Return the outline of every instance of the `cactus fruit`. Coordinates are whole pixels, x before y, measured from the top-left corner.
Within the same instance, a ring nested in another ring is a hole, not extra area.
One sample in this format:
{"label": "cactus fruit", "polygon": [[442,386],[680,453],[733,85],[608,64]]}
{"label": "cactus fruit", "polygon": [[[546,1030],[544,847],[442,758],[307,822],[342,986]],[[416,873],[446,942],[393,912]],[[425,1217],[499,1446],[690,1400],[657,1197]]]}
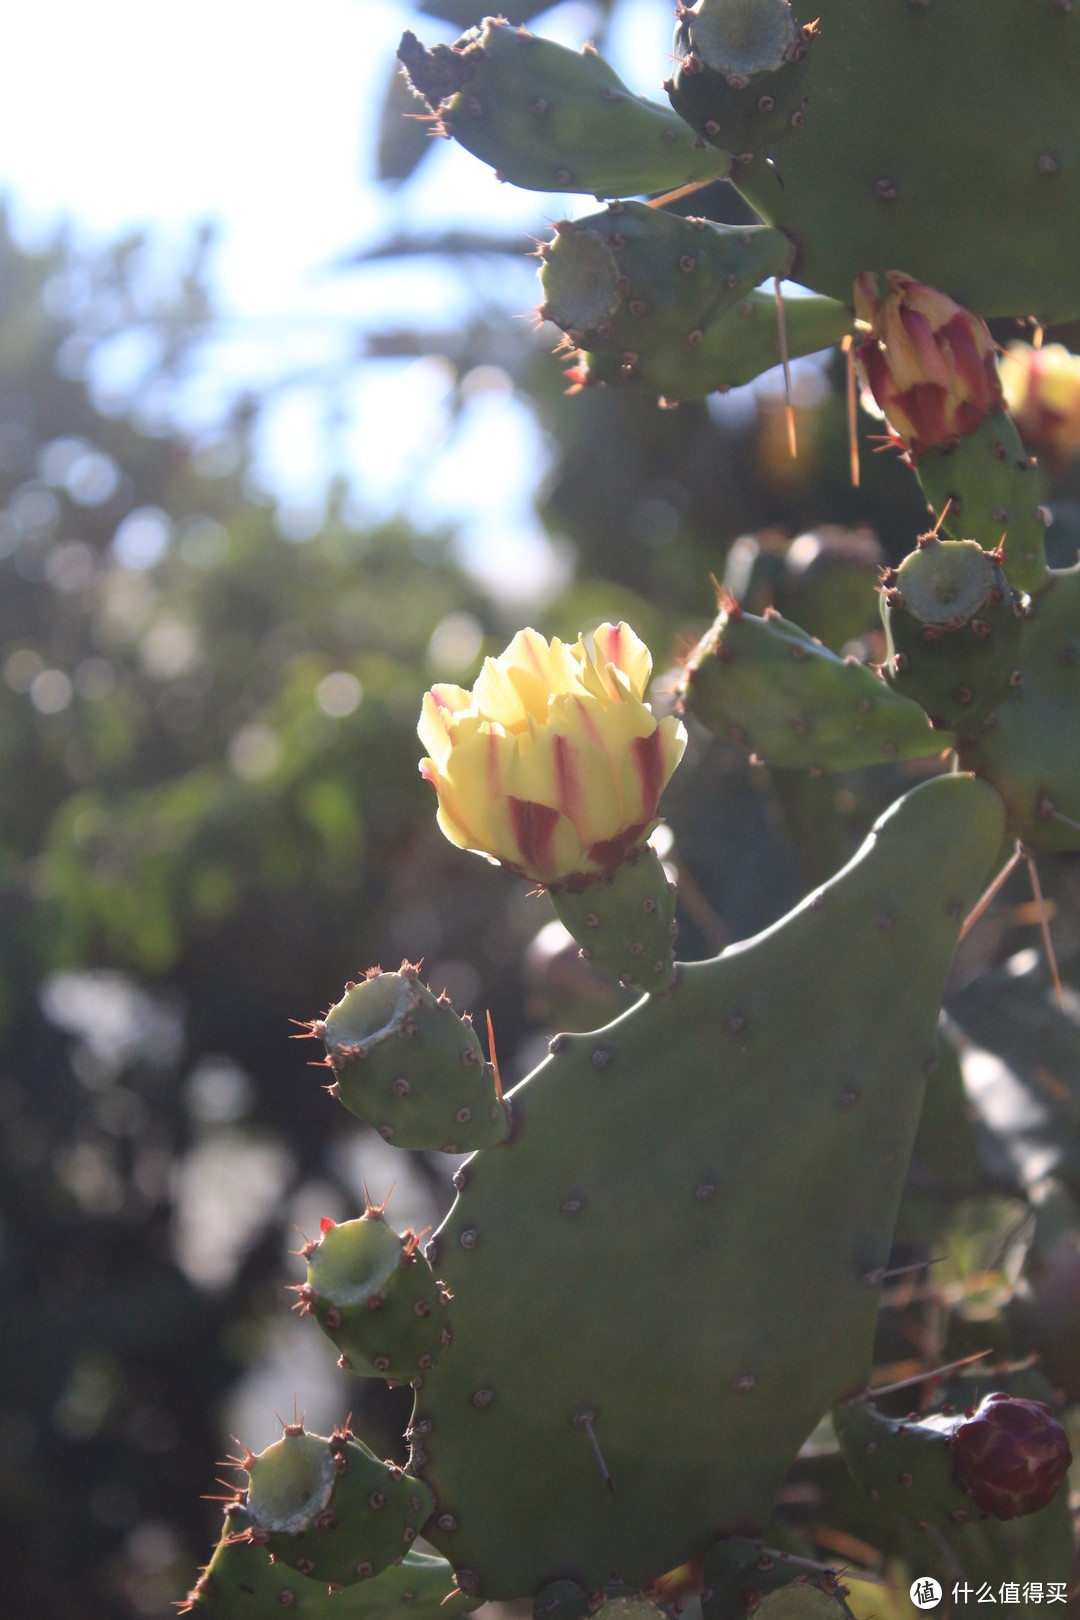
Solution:
{"label": "cactus fruit", "polygon": [[934,447],[920,457],[915,470],[932,509],[942,515],[941,528],[954,539],[975,538],[988,550],[1000,546],[1005,574],[1015,590],[1034,595],[1044,587],[1047,577],[1045,550],[1046,509],[1041,506],[1036,465],[1024,450],[1015,426],[1006,413],[1000,410],[987,418],[974,432],[952,443]]}
{"label": "cactus fruit", "polygon": [[836,771],[889,760],[934,756],[949,745],[949,737],[934,733],[920,707],[901,696],[857,660],[840,658],[771,608],[761,617],[744,613],[732,597],[727,597],[713,626],[691,654],[685,669],[680,704],[711,730],[751,748],[768,765]]}
{"label": "cactus fruit", "polygon": [[448,1562],[410,1548],[403,1557],[370,1579],[336,1589],[281,1562],[272,1562],[266,1548],[250,1540],[251,1519],[239,1501],[226,1513],[225,1528],[216,1551],[179,1610],[211,1620],[262,1620],[284,1608],[305,1620],[396,1620],[405,1608],[413,1620],[452,1620],[472,1606],[466,1596],[455,1588]]}
{"label": "cactus fruit", "polygon": [[1054,472],[1060,472],[1080,448],[1080,358],[1057,342],[1038,348],[1025,343],[1012,343],[999,362],[1006,404],[1025,448]]}
{"label": "cactus fruit", "polygon": [[844,1600],[847,1589],[840,1584],[836,1571],[823,1566],[809,1569],[805,1558],[793,1558],[738,1536],[721,1540],[710,1550],[704,1565],[703,1620],[748,1620],[751,1615],[760,1620],[844,1620],[852,1614]]}
{"label": "cactus fruit", "polygon": [[647,844],[607,875],[583,887],[553,884],[548,891],[558,917],[580,945],[582,957],[612,972],[624,987],[654,993],[668,989],[674,980],[675,892],[655,851]]}
{"label": "cactus fruit", "polygon": [[889,642],[885,676],[892,689],[920,703],[936,727],[968,734],[979,731],[1009,691],[1018,660],[1023,611],[1004,574],[998,553],[985,552],[975,540],[942,541],[932,532],[921,537],[917,548],[895,569],[886,570],[883,577],[882,614]]}
{"label": "cactus fruit", "polygon": [[455,1014],[444,992],[437,999],[419,977],[419,966],[404,962],[396,974],[374,968],[322,1017],[305,1025],[306,1030],[326,1042],[326,1064],[336,1075],[329,1089],[360,1119],[376,1128],[384,1140],[406,1147],[457,1153],[504,1140],[511,1127],[495,1069],[485,1058],[470,1021]]}
{"label": "cactus fruit", "polygon": [[855,315],[869,326],[869,334],[856,350],[856,365],[895,435],[915,459],[930,446],[946,444],[974,431],[1002,405],[1002,390],[991,336],[984,323],[944,294],[899,271],[889,271],[883,293],[876,276],[864,272],[855,283]]}
{"label": "cactus fruit", "polygon": [[[480,1153],[458,1173],[459,1199],[433,1240],[432,1263],[454,1297],[447,1311],[455,1340],[417,1393],[411,1467],[433,1487],[440,1509],[424,1534],[453,1561],[472,1593],[496,1598],[535,1591],[558,1576],[596,1591],[614,1570],[638,1584],[703,1551],[718,1529],[763,1523],[791,1457],[826,1405],[867,1380],[878,1291],[928,1068],[934,1065],[938,1000],[963,915],[981,889],[1001,841],[1002,814],[996,794],[970,777],[953,774],[922,784],[893,807],[849,866],[780,924],[710,962],[683,965],[670,995],[646,998],[605,1030],[556,1038],[551,1057],[513,1092],[516,1133],[499,1151]],[[490,1481],[516,1471],[514,1492],[492,1491]],[[792,1243],[792,1214],[808,1240]]]}
{"label": "cactus fruit", "polygon": [[639,203],[626,202],[574,222],[559,223],[553,243],[543,251],[540,278],[543,297],[540,313],[560,326],[576,346],[620,356],[635,355],[632,365],[699,347],[709,326],[739,305],[766,276],[784,274],[791,260],[791,245],[783,234],[762,226],[744,227],[724,226],[664,213]]}
{"label": "cactus fruit", "polygon": [[972,1502],[954,1473],[955,1436],[962,1419],[955,1415],[930,1415],[919,1418],[894,1419],[881,1414],[868,1402],[858,1400],[845,1403],[834,1410],[833,1423],[842,1453],[854,1478],[885,1511],[899,1513],[921,1524],[944,1525],[965,1523],[972,1515]]}
{"label": "cactus fruit", "polygon": [[1007,1520],[1046,1509],[1063,1482],[1073,1457],[1064,1428],[1044,1403],[1017,1398],[999,1391],[987,1395],[976,1410],[957,1426],[953,1440],[953,1465],[956,1479],[982,1512]]}
{"label": "cactus fruit", "polygon": [[391,1464],[382,1463],[346,1427],[325,1438],[306,1432],[302,1421],[284,1425],[284,1436],[257,1456],[248,1453],[243,1460],[249,1478],[244,1503],[248,1520],[247,1539],[273,1556],[274,1560],[316,1580],[346,1586],[375,1575],[403,1556],[434,1507],[434,1497],[425,1485]]}
{"label": "cactus fruit", "polygon": [[716,146],[747,161],[752,154],[765,150],[803,125],[808,99],[802,65],[815,34],[814,26],[798,27],[787,0],[700,0],[692,7],[679,6],[675,39],[675,73],[665,85],[673,106],[689,124]]}
{"label": "cactus fruit", "polygon": [[323,1219],[320,1241],[306,1243],[302,1252],[308,1260],[307,1280],[297,1288],[302,1315],[311,1313],[341,1352],[340,1366],[364,1376],[381,1376],[392,1382],[418,1382],[435,1363],[447,1339],[444,1293],[420,1251],[417,1236],[410,1231],[399,1236],[385,1220],[383,1207],[369,1204],[362,1218],[339,1224]]}
{"label": "cactus fruit", "polygon": [[490,16],[451,46],[438,45],[428,52],[410,31],[404,34],[398,53],[411,85],[439,117],[441,129],[515,185],[527,189],[595,194],[601,197],[630,196],[723,177],[730,171],[730,159],[696,139],[686,124],[667,109],[635,96],[592,48],[576,52]]}

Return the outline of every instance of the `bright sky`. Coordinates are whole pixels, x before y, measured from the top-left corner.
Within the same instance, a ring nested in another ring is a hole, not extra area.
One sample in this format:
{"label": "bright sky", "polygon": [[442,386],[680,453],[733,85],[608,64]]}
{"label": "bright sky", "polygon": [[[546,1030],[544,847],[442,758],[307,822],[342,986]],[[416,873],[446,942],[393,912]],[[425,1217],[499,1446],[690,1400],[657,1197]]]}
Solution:
{"label": "bright sky", "polygon": [[[7,8],[4,25],[5,77],[0,102],[0,193],[7,193],[21,238],[39,241],[67,219],[81,236],[101,240],[143,226],[158,240],[182,241],[196,223],[213,217],[222,227],[213,275],[226,327],[186,405],[191,419],[212,415],[236,389],[295,377],[266,414],[258,467],[262,482],[293,508],[312,505],[332,472],[348,467],[360,515],[375,517],[400,508],[423,524],[461,522],[469,555],[534,597],[536,567],[555,565],[531,511],[530,494],[549,459],[531,411],[488,377],[456,424],[447,409],[447,369],[430,360],[353,365],[359,330],[421,322],[454,325],[474,305],[469,279],[399,262],[331,274],[339,257],[403,229],[475,226],[524,234],[557,216],[567,201],[516,191],[450,142],[442,142],[416,181],[397,193],[372,183],[373,128],[402,28],[412,24],[429,43],[455,30],[388,0],[151,0],[39,0]],[[668,0],[624,0],[605,50],[633,88],[657,95],[672,26]],[[541,19],[542,32],[577,46],[591,35],[595,13],[571,0]],[[531,276],[504,273],[500,288],[508,320],[535,301]],[[336,394],[309,381],[340,368],[347,379]],[[572,213],[595,207],[591,199],[570,199]],[[475,477],[483,443],[484,481]]]}

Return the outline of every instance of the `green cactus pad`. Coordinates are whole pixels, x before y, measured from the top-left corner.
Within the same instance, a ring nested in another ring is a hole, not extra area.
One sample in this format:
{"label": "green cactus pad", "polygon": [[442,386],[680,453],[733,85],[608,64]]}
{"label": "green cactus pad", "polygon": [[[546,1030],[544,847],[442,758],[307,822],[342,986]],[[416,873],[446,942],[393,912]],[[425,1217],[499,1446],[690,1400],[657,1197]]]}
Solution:
{"label": "green cactus pad", "polygon": [[973,538],[990,551],[1000,546],[1005,574],[1015,590],[1034,595],[1045,583],[1047,572],[1044,541],[1046,514],[1041,505],[1036,465],[1023,448],[1014,422],[1004,411],[989,417],[978,429],[946,447],[932,448],[919,455],[916,471],[934,512],[943,515],[941,528],[954,539]]}
{"label": "green cactus pad", "polygon": [[327,1062],[337,1077],[329,1089],[357,1117],[376,1128],[385,1140],[406,1148],[459,1153],[505,1140],[510,1122],[493,1064],[487,1063],[470,1021],[456,1016],[445,994],[437,998],[419,979],[418,968],[406,962],[396,974],[373,970],[363,981],[348,988],[344,997],[322,1018],[305,1026],[327,1044]]}
{"label": "green cactus pad", "polygon": [[668,989],[674,978],[675,892],[655,851],[648,844],[603,878],[578,891],[563,885],[550,886],[549,893],[558,917],[580,945],[582,957],[615,974],[624,987],[654,993]]}
{"label": "green cactus pad", "polygon": [[227,1515],[222,1539],[180,1612],[204,1616],[206,1620],[262,1620],[284,1608],[306,1620],[400,1620],[449,1620],[473,1606],[465,1595],[455,1589],[449,1564],[445,1560],[410,1549],[402,1560],[366,1582],[331,1592],[326,1582],[303,1576],[286,1564],[272,1562],[266,1547],[245,1539],[252,1521],[239,1507]]}
{"label": "green cactus pad", "polygon": [[731,598],[686,664],[681,704],[712,731],[749,747],[768,765],[838,771],[888,760],[934,756],[950,746],[951,737],[933,731],[919,706],[893,692],[867,666],[839,657],[770,608],[763,617],[745,614]]}
{"label": "green cactus pad", "polygon": [[318,1581],[347,1585],[372,1577],[403,1556],[434,1507],[433,1495],[423,1483],[382,1462],[346,1429],[326,1438],[305,1432],[302,1423],[287,1425],[282,1439],[246,1461],[249,1482],[246,1497],[252,1539],[274,1556],[274,1560]]}
{"label": "green cactus pad", "polygon": [[1080,315],[1080,278],[1075,274],[1080,231],[1080,10],[1048,0],[882,1],[868,10],[865,0],[796,0],[799,22],[819,21],[819,33],[798,69],[808,99],[804,126],[791,138],[735,169],[735,183],[764,218],[786,230],[800,246],[794,275],[815,291],[849,301],[857,273],[901,268],[985,317],[1037,313],[1046,323]]}
{"label": "green cactus pad", "polygon": [[675,110],[712,143],[746,161],[751,154],[764,150],[802,126],[807,112],[806,76],[803,64],[814,33],[796,25],[788,0],[700,0],[692,9],[680,9],[675,35],[676,71],[665,86]]}
{"label": "green cactus pad", "polygon": [[305,1246],[308,1260],[307,1282],[299,1288],[302,1303],[340,1350],[342,1367],[362,1375],[382,1376],[393,1382],[416,1382],[435,1364],[447,1338],[444,1295],[420,1251],[412,1231],[400,1236],[384,1219],[381,1207],[370,1205],[363,1218],[339,1224],[324,1220],[320,1241]]}
{"label": "green cactus pad", "polygon": [[620,363],[635,366],[698,348],[709,325],[740,304],[769,275],[782,274],[790,259],[790,245],[783,234],[761,226],[742,227],[722,226],[665,213],[642,203],[619,203],[576,222],[557,225],[555,241],[544,249],[540,278],[544,299],[540,313],[560,326],[578,347],[619,357]]}
{"label": "green cactus pad", "polygon": [[1023,609],[1005,577],[997,554],[986,551],[974,540],[941,540],[929,533],[898,567],[885,573],[881,610],[889,644],[884,676],[893,690],[920,703],[939,730],[952,729],[965,735],[978,732],[1010,690],[1022,635]]}
{"label": "green cactus pad", "polygon": [[[644,384],[656,390],[667,402],[689,400],[744,385],[782,361],[775,296],[755,289],[733,307],[713,316],[677,344],[625,349],[594,331],[577,378],[583,383]],[[786,300],[786,348],[791,359],[822,350],[841,340],[851,328],[851,314],[840,302],[820,297],[802,296]],[[690,341],[700,331],[700,341]]]}
{"label": "green cactus pad", "polygon": [[440,1507],[424,1533],[447,1555],[469,1594],[510,1598],[567,1578],[594,1592],[614,1573],[638,1586],[704,1551],[718,1532],[764,1523],[791,1458],[826,1408],[867,1383],[879,1289],[928,1071],[936,1061],[938,1005],[961,921],[984,886],[1003,834],[998,795],[968,776],[951,774],[918,786],[885,815],[851,864],[782,922],[712,961],[682,966],[671,994],[648,998],[600,1032],[556,1037],[550,1058],[514,1091],[515,1136],[495,1153],[480,1153],[458,1172],[459,1199],[434,1240],[434,1266],[452,1293],[453,1345],[417,1393],[411,1466],[431,1483]]}
{"label": "green cactus pad", "polygon": [[995,711],[992,724],[977,737],[962,740],[959,747],[961,764],[992,782],[1006,802],[1009,833],[1034,849],[1080,850],[1080,639],[1080,569],[1049,573],[1047,584],[1033,601],[1023,625],[1016,661],[1018,679]]}
{"label": "green cactus pad", "polygon": [[704,144],[674,112],[635,96],[591,46],[579,53],[490,16],[452,45],[426,50],[410,31],[404,35],[398,53],[412,86],[441,117],[441,128],[507,180],[522,188],[621,197],[663,191],[728,175],[731,158]]}
{"label": "green cactus pad", "polygon": [[720,1540],[710,1551],[704,1564],[703,1620],[747,1620],[751,1614],[763,1620],[850,1620],[851,1612],[844,1601],[845,1591],[834,1571],[826,1568],[807,1570],[804,1560],[790,1558],[739,1536]]}
{"label": "green cactus pad", "polygon": [[855,1480],[887,1511],[897,1512],[917,1522],[938,1525],[965,1523],[975,1512],[970,1499],[954,1480],[952,1466],[952,1437],[963,1416],[930,1416],[915,1420],[884,1417],[869,1402],[851,1401],[834,1409],[833,1420],[841,1451]]}

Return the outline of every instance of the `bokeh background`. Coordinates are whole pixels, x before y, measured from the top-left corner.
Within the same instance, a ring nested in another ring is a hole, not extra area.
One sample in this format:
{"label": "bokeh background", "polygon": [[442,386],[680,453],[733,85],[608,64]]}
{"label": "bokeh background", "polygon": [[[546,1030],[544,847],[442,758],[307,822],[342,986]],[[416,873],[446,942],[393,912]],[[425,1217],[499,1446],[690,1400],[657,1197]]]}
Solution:
{"label": "bokeh background", "polygon": [[[299,1233],[357,1211],[364,1179],[402,1227],[435,1224],[450,1201],[447,1160],[393,1152],[326,1099],[287,1020],[316,1014],[368,963],[422,957],[433,985],[494,1023],[504,1078],[524,1075],[554,1029],[604,1020],[621,995],[578,961],[543,899],[441,841],[417,767],[416,716],[431,680],[468,682],[523,621],[567,636],[622,615],[649,641],[664,673],[712,617],[711,570],[767,598],[812,590],[815,560],[836,546],[851,563],[851,602],[836,637],[875,651],[874,564],[904,554],[925,515],[912,479],[864,436],[862,487],[851,488],[840,360],[827,354],[794,368],[799,459],[788,457],[779,378],[668,413],[632,390],[567,395],[551,329],[535,330],[532,246],[567,201],[515,192],[414,118],[392,61],[402,27],[445,41],[479,17],[469,0],[427,0],[422,9],[353,0],[191,0],[184,6],[44,0],[5,19],[5,87],[0,102],[0,804],[0,1613],[22,1620],[166,1616],[217,1536],[213,1480],[231,1432],[258,1449],[296,1397],[316,1427],[354,1414],[380,1455],[396,1450],[408,1400],[348,1383],[316,1329],[287,1310]],[[773,777],[697,734],[669,795],[662,850],[679,868],[683,952],[701,956],[770,922],[842,859],[903,780],[900,769],[815,783]],[[546,10],[539,28],[571,45],[593,37],[634,87],[656,95],[671,29],[661,0]],[[1066,473],[1052,491],[1055,561],[1076,556],[1080,481]],[[1019,903],[981,947],[980,963],[1030,949],[1032,918]],[[744,205],[719,185],[692,207],[737,220]],[[1076,874],[1060,861],[1043,877],[1052,899]],[[513,22],[542,10],[519,0]]]}

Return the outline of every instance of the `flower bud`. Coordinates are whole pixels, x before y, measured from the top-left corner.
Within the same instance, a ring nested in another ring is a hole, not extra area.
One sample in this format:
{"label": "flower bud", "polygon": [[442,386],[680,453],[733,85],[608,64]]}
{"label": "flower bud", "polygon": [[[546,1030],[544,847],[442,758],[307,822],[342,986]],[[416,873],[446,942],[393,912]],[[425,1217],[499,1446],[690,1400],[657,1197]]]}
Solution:
{"label": "flower bud", "polygon": [[869,335],[855,353],[861,375],[898,439],[916,456],[923,450],[975,431],[987,417],[1001,408],[1002,392],[991,336],[981,320],[943,294],[896,270],[886,273],[887,293],[881,297],[876,276],[864,273],[855,281],[855,316],[870,325]]}
{"label": "flower bud", "polygon": [[1059,470],[1080,448],[1080,356],[1074,355],[1059,343],[1037,349],[1022,343],[1013,343],[1001,362],[1001,376],[1007,408],[1014,419],[1025,447],[1053,470]]}
{"label": "flower bud", "polygon": [[1073,1457],[1065,1431],[1046,1404],[994,1391],[985,1398],[972,1416],[957,1427],[953,1441],[953,1470],[956,1481],[983,1512],[1003,1520],[1037,1512],[1049,1504],[1063,1480]]}
{"label": "flower bud", "polygon": [[659,798],[684,751],[687,733],[673,716],[657,721],[643,697],[653,667],[650,652],[625,623],[598,627],[591,656],[581,638],[576,645],[547,640],[533,629],[520,630],[502,656],[487,659],[472,691],[440,684],[426,694],[418,730],[428,756],[419,767],[438,795],[438,825],[453,844],[483,853],[523,875],[546,884],[607,874],[644,843],[654,823]]}

